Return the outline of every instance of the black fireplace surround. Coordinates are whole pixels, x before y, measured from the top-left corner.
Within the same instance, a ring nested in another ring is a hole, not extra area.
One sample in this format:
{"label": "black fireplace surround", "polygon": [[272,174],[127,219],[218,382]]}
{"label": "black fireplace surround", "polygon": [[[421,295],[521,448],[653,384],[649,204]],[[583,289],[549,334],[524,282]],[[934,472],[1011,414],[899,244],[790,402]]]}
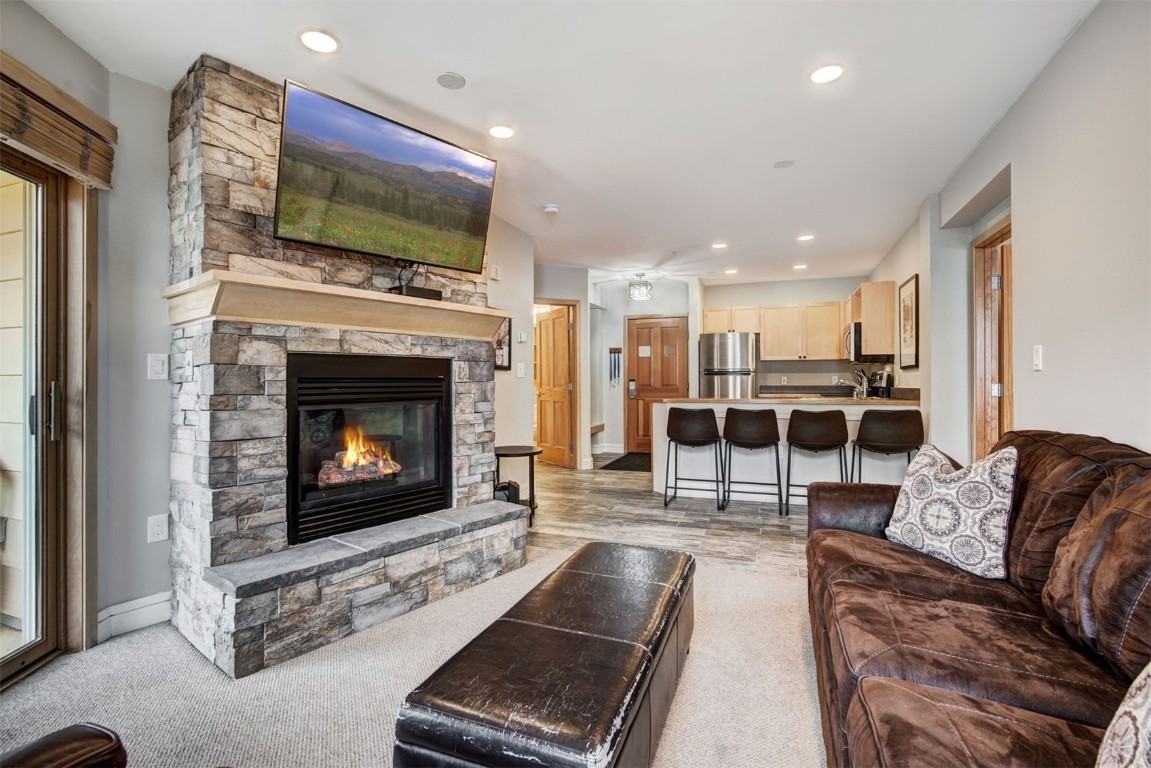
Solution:
{"label": "black fireplace surround", "polygon": [[451,507],[452,407],[452,359],[386,356],[292,353],[287,360],[288,453],[288,543],[301,543]]}

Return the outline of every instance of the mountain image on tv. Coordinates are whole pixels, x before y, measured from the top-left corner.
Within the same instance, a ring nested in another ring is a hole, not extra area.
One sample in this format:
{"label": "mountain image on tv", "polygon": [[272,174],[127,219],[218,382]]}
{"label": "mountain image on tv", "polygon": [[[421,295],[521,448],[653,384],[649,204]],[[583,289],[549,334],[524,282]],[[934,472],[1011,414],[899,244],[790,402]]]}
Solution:
{"label": "mountain image on tv", "polygon": [[398,260],[435,264],[476,273],[481,272],[491,207],[496,162],[436,138],[289,82],[286,90],[275,229],[278,238],[390,257]]}

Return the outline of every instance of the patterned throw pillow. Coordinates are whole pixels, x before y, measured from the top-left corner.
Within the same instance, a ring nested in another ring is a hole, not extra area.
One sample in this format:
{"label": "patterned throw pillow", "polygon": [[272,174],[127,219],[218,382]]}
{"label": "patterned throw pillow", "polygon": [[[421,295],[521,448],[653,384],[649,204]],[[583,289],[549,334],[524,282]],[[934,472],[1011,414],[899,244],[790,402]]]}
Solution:
{"label": "patterned throw pillow", "polygon": [[1104,735],[1097,758],[1096,768],[1151,768],[1151,664],[1149,664],[1134,681]]}
{"label": "patterned throw pillow", "polygon": [[886,532],[887,538],[985,578],[1006,579],[1007,526],[1010,514],[1018,456],[1015,447],[1002,449],[967,467],[956,469],[949,457],[930,444],[923,446],[909,466]]}

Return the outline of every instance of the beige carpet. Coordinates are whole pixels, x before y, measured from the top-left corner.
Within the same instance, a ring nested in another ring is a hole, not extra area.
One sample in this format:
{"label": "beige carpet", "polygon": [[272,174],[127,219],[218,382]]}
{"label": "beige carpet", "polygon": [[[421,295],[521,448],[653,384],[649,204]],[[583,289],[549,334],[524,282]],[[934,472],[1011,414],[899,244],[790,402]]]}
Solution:
{"label": "beige carpet", "polygon": [[[390,766],[394,718],[404,695],[562,561],[564,553],[538,551],[524,568],[240,681],[230,680],[195,651],[170,625],[159,625],[112,639],[90,651],[65,657],[0,695],[0,752],[66,724],[90,719],[120,732],[134,766],[204,767]],[[756,572],[701,559],[696,579],[696,626],[692,647],[654,763],[661,768],[696,766],[824,766],[803,580],[797,577]]]}

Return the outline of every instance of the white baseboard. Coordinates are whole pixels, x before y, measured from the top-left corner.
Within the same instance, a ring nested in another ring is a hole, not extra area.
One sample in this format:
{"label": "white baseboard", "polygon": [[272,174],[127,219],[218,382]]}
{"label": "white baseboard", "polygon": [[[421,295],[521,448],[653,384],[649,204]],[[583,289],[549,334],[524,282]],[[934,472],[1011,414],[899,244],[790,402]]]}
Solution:
{"label": "white baseboard", "polygon": [[603,443],[597,447],[597,453],[623,453],[625,452],[623,444],[613,444]]}
{"label": "white baseboard", "polygon": [[109,638],[159,623],[169,621],[171,617],[171,591],[166,591],[108,607],[97,613],[97,643],[103,642]]}

